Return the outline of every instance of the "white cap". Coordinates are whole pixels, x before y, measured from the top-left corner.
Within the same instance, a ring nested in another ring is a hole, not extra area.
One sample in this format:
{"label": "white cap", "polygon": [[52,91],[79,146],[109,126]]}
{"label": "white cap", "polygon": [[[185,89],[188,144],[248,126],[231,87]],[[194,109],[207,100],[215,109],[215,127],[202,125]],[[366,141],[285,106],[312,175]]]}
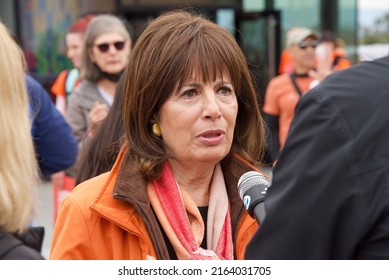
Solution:
{"label": "white cap", "polygon": [[302,27],[294,27],[287,32],[287,47],[289,47],[294,44],[298,44],[302,42],[308,37],[314,37],[315,39],[319,39],[319,34],[316,32],[310,29]]}

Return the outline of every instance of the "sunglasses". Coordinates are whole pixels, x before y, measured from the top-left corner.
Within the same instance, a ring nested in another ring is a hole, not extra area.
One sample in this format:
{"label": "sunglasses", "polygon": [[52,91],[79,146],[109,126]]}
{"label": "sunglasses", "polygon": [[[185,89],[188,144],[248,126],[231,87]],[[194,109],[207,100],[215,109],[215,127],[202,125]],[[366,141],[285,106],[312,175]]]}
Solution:
{"label": "sunglasses", "polygon": [[103,43],[96,45],[100,52],[105,53],[109,50],[110,46],[113,45],[117,51],[119,51],[123,49],[125,45],[126,42],[124,41],[115,41],[117,42],[109,43]]}
{"label": "sunglasses", "polygon": [[315,49],[319,44],[320,42],[317,40],[313,40],[315,41],[307,42],[309,41],[304,41],[299,44],[298,45],[300,49],[304,50],[308,48],[309,47],[311,47]]}

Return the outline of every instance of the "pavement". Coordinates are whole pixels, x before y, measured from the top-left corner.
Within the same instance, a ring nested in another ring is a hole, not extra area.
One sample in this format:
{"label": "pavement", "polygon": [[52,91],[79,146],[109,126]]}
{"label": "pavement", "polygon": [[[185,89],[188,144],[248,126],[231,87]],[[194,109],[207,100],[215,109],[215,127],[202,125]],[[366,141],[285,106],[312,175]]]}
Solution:
{"label": "pavement", "polygon": [[33,226],[43,226],[45,229],[45,235],[41,254],[47,259],[49,258],[50,248],[52,239],[54,224],[54,216],[53,208],[54,210],[53,190],[50,182],[44,182],[38,186],[38,206],[37,212],[33,220]]}

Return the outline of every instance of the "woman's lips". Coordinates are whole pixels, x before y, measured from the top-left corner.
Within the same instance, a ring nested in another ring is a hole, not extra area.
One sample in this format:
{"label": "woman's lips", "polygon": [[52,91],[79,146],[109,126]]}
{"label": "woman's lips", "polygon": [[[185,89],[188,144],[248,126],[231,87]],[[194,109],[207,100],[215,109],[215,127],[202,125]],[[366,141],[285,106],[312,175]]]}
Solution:
{"label": "woman's lips", "polygon": [[225,132],[222,130],[210,130],[202,133],[198,136],[198,140],[199,138],[201,142],[207,145],[216,145],[222,142],[223,138],[224,140]]}

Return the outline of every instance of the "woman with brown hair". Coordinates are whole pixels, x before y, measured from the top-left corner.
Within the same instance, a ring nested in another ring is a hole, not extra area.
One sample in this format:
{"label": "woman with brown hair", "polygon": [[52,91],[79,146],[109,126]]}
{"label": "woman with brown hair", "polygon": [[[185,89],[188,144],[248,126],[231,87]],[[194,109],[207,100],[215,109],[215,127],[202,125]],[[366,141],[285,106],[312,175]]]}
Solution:
{"label": "woman with brown hair", "polygon": [[183,11],[173,11],[161,16],[150,23],[138,40],[132,52],[126,70],[124,98],[122,108],[125,136],[125,142],[111,171],[86,181],[78,186],[63,202],[55,228],[50,259],[243,259],[245,247],[259,225],[245,211],[237,189],[238,180],[245,172],[258,169],[264,148],[264,132],[263,123],[256,100],[256,95],[244,55],[231,34],[216,24],[200,16]]}

